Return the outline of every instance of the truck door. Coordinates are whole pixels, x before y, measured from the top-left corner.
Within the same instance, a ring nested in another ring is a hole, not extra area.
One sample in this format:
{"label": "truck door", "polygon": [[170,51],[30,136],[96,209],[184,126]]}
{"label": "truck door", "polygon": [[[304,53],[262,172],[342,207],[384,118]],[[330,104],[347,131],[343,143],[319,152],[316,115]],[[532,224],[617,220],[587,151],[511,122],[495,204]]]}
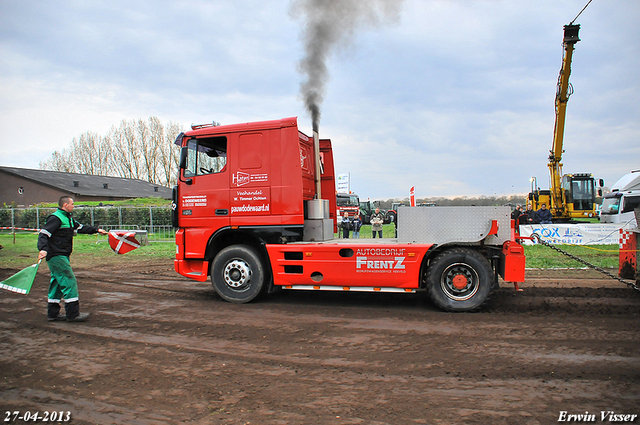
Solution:
{"label": "truck door", "polygon": [[227,136],[221,136],[209,137],[193,138],[187,141],[188,152],[186,168],[183,172],[183,183],[180,190],[179,219],[181,227],[185,227],[190,234],[186,239],[185,258],[203,258],[209,236],[218,229],[228,226],[230,213],[229,200],[229,173],[227,169]]}
{"label": "truck door", "polygon": [[230,208],[231,226],[279,224],[277,218],[272,216],[273,212],[272,199],[272,190],[271,186],[274,178],[271,174],[271,161],[269,153],[269,131],[241,133],[229,143],[229,156],[234,159],[229,164]]}

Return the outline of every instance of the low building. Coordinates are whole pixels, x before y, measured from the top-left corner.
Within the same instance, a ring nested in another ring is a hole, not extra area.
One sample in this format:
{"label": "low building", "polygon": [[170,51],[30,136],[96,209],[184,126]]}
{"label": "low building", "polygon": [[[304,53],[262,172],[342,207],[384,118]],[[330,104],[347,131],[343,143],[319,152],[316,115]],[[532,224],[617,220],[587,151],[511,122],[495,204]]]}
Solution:
{"label": "low building", "polygon": [[156,197],[171,200],[172,192],[171,188],[147,182],[142,180],[51,171],[0,166],[0,207],[13,205],[18,206],[28,206],[40,203],[57,203],[59,198],[66,195],[73,197],[76,202],[97,201],[108,201]]}

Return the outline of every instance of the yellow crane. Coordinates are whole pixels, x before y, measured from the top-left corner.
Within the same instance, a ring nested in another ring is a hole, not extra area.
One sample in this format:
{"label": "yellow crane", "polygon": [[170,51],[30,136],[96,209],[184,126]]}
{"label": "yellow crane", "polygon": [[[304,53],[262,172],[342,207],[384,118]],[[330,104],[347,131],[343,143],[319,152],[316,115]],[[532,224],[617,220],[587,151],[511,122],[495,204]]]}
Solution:
{"label": "yellow crane", "polygon": [[[569,81],[573,51],[576,43],[580,41],[579,36],[580,25],[572,23],[564,26],[564,56],[558,80],[555,103],[556,112],[553,145],[549,155],[550,185],[550,190],[540,190],[537,186],[537,181],[535,177],[531,179],[532,189],[529,195],[529,204],[534,210],[538,210],[542,204],[546,204],[549,208],[555,221],[568,221],[574,218],[595,217],[596,182],[592,174],[588,173],[572,174],[562,174],[562,168],[563,142],[567,103],[573,89]],[[604,182],[600,181],[598,186],[603,186]]]}

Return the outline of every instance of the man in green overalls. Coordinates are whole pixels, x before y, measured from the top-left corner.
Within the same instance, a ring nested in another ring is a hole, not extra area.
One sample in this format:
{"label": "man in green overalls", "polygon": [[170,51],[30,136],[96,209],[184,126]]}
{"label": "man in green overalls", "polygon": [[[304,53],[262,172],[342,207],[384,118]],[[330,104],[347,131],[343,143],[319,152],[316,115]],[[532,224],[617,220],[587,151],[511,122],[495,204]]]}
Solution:
{"label": "man in green overalls", "polygon": [[[48,321],[64,320],[72,322],[82,322],[87,320],[89,314],[80,312],[77,282],[69,261],[69,257],[73,248],[73,240],[74,232],[89,234],[99,233],[105,236],[108,232],[93,226],[84,226],[73,219],[71,214],[74,208],[74,199],[69,196],[62,196],[59,200],[57,211],[48,217],[45,225],[40,231],[38,241],[39,259],[46,258],[51,274],[51,279],[48,294]],[[60,314],[61,299],[65,299],[65,310],[66,316]]]}

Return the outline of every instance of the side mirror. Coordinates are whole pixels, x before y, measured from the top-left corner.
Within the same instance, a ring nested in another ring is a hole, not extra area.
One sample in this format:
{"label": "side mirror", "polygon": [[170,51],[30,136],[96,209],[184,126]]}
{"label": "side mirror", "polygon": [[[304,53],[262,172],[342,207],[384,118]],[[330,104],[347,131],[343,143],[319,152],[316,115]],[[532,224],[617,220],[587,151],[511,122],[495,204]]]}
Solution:
{"label": "side mirror", "polygon": [[179,227],[178,204],[178,186],[174,186],[172,190],[172,201],[171,208],[172,210],[171,215],[172,221],[172,225],[175,229]]}
{"label": "side mirror", "polygon": [[188,149],[187,147],[182,147],[180,155],[179,166],[180,169],[186,169],[187,165]]}
{"label": "side mirror", "polygon": [[598,182],[600,187],[604,187],[604,179],[599,179],[599,181]]}
{"label": "side mirror", "polygon": [[603,195],[603,191],[600,187],[597,191],[598,197],[602,197]]}

